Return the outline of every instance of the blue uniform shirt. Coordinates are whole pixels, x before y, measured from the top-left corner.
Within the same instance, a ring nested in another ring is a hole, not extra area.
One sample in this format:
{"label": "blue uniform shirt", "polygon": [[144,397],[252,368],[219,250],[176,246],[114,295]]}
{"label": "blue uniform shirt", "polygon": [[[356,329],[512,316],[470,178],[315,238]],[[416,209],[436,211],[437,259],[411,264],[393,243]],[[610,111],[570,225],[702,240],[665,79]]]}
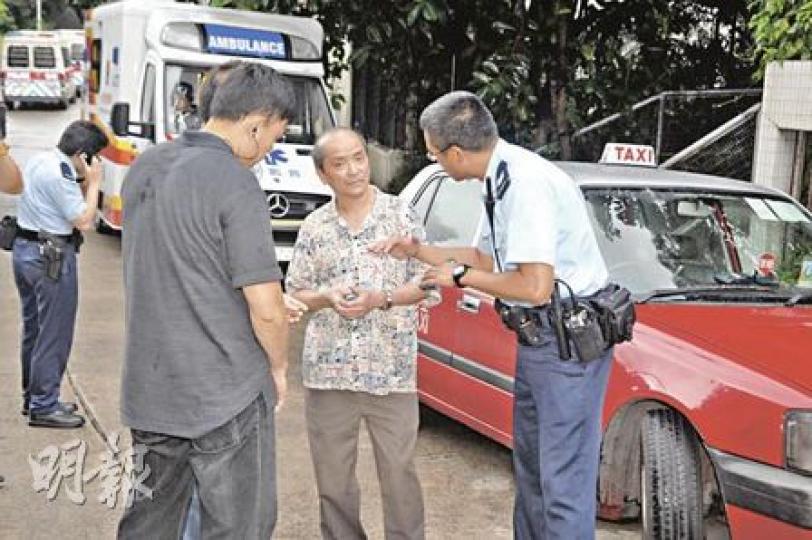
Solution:
{"label": "blue uniform shirt", "polygon": [[18,202],[17,217],[19,225],[23,228],[35,231],[42,231],[63,235],[70,234],[74,227],[72,223],[86,210],[86,203],[79,185],[76,181],[76,172],[69,158],[58,150],[54,150],[38,154],[27,162],[23,172],[24,190]]}
{"label": "blue uniform shirt", "polygon": [[[556,277],[567,282],[578,296],[592,294],[607,285],[608,273],[591,226],[583,196],[573,179],[554,165],[536,154],[500,139],[495,147],[487,169],[486,182],[490,180],[496,202],[494,213],[496,242],[492,241],[490,228],[487,217],[484,213],[480,222],[478,248],[485,253],[493,255],[493,244],[497,246],[504,271],[516,270],[518,263],[544,263],[553,266]],[[483,181],[483,198],[487,193],[487,185]],[[496,257],[493,265],[498,272]],[[564,288],[562,295],[568,294]]]}

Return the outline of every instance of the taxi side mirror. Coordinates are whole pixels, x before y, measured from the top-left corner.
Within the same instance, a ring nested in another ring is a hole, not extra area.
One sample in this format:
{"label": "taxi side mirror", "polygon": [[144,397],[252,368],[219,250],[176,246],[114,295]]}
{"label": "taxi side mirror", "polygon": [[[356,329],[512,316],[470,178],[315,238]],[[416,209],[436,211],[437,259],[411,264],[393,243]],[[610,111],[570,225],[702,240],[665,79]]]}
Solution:
{"label": "taxi side mirror", "polygon": [[134,136],[148,139],[155,143],[155,127],[154,123],[144,122],[130,122],[130,108],[128,103],[124,102],[118,102],[113,105],[111,113],[111,127],[114,134],[118,136]]}

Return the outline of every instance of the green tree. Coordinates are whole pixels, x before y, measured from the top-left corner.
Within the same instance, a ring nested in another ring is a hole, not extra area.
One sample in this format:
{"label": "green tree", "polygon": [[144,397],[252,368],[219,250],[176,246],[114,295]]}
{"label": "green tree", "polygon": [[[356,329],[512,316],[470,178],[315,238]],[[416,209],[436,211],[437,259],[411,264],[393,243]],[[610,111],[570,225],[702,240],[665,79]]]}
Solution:
{"label": "green tree", "polygon": [[755,40],[758,63],[757,77],[761,79],[768,63],[778,60],[812,59],[812,0],[752,0],[751,5],[753,15],[750,25]]}

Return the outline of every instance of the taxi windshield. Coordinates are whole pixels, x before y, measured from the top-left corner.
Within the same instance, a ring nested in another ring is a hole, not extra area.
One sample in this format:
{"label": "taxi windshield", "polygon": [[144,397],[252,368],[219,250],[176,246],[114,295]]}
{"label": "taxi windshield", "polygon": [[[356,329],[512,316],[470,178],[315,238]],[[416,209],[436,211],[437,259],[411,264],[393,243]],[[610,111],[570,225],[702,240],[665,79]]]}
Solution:
{"label": "taxi windshield", "polygon": [[780,287],[812,287],[812,219],[807,211],[789,199],[759,195],[703,192],[684,192],[654,189],[586,188],[584,192],[597,238],[611,277],[635,293],[674,288],[716,286],[755,276],[767,276]]}
{"label": "taxi windshield", "polygon": [[[188,129],[195,130],[203,126],[199,115],[197,99],[199,86],[208,68],[196,66],[167,65],[165,73],[165,103],[166,133],[174,137]],[[292,76],[287,76],[295,87],[296,103],[295,116],[288,124],[283,142],[298,144],[312,145],[318,136],[333,125],[324,89],[317,78]]]}

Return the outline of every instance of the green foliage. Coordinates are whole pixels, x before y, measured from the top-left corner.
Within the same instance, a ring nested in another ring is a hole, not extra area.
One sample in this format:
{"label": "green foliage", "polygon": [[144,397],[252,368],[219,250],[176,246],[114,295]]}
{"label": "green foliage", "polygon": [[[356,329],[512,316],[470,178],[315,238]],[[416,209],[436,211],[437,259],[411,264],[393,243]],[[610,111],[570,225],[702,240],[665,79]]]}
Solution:
{"label": "green foliage", "polygon": [[759,80],[763,77],[767,64],[773,61],[804,59],[812,59],[812,0],[753,0],[750,7],[754,14],[750,24],[756,44],[756,52],[758,56],[758,69],[756,75]]}

